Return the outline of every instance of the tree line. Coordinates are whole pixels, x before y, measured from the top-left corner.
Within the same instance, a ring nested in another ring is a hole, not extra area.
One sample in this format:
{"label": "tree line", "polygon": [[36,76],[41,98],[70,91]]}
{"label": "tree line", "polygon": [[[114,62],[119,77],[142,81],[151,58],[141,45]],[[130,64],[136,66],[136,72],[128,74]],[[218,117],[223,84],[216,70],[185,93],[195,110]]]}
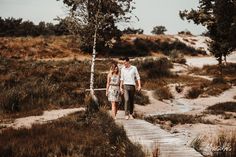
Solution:
{"label": "tree line", "polygon": [[16,37],[23,36],[31,36],[50,35],[66,35],[70,34],[66,26],[65,21],[61,21],[57,24],[41,22],[40,21],[38,25],[35,24],[31,21],[23,21],[23,19],[21,18],[15,18],[11,17],[3,19],[4,18],[0,17],[0,36],[12,36]]}

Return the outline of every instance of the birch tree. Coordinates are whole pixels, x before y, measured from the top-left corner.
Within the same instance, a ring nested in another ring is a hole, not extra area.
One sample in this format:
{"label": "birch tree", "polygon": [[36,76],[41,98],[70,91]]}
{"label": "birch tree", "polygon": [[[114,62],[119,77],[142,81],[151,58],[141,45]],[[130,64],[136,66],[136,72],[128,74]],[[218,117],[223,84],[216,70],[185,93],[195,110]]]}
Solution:
{"label": "birch tree", "polygon": [[79,35],[81,39],[81,48],[86,51],[92,51],[91,73],[90,80],[90,92],[94,100],[96,101],[96,98],[94,94],[94,84],[95,62],[96,58],[97,50],[101,50],[102,48],[110,46],[112,39],[118,40],[122,34],[120,30],[118,29],[117,24],[119,22],[129,22],[131,18],[131,13],[134,8],[132,5],[134,0],[62,0],[70,9],[70,13],[68,17],[66,17],[68,23],[72,29],[70,29],[75,35]]}

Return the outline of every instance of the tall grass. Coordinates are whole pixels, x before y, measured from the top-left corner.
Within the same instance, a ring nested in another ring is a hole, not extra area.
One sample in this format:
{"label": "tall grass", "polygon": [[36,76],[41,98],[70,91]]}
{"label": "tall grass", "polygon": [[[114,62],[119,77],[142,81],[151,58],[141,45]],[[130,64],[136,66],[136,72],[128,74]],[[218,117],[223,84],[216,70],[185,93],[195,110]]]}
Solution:
{"label": "tall grass", "polygon": [[164,77],[171,77],[172,75],[171,71],[170,73],[170,68],[174,67],[173,66],[171,62],[166,58],[161,58],[157,60],[151,59],[147,59],[142,61],[138,60],[137,60],[132,64],[136,65],[140,72],[142,76],[143,80],[150,79],[154,79]]}
{"label": "tall grass", "polygon": [[219,133],[218,136],[213,144],[215,148],[215,150],[213,150],[213,157],[232,157],[236,156],[236,134],[235,130],[231,130],[233,131],[227,131]]}
{"label": "tall grass", "polygon": [[[0,110],[6,115],[11,113],[19,116],[22,115],[28,115],[32,113],[40,112],[45,109],[60,108],[68,107],[83,106],[84,102],[85,94],[84,89],[88,88],[89,86],[90,68],[87,62],[74,61],[64,62],[46,62],[24,61],[19,61],[12,59],[8,59],[0,56],[0,70],[2,71],[0,74],[0,81],[1,79],[0,88],[2,89],[0,92]],[[106,81],[106,74],[96,72],[95,87],[105,87]]]}
{"label": "tall grass", "polygon": [[144,155],[139,146],[133,145],[128,139],[123,128],[118,127],[113,120],[105,111],[100,111],[92,114],[94,116],[88,117],[85,112],[80,112],[65,118],[56,121],[51,123],[40,125],[35,125],[30,129],[24,129],[22,128],[18,130],[8,129],[4,130],[0,135],[0,152],[1,156],[14,157],[22,157],[51,156],[72,157],[76,156],[87,157],[98,157],[111,156],[118,157],[122,156],[126,157],[143,157]]}

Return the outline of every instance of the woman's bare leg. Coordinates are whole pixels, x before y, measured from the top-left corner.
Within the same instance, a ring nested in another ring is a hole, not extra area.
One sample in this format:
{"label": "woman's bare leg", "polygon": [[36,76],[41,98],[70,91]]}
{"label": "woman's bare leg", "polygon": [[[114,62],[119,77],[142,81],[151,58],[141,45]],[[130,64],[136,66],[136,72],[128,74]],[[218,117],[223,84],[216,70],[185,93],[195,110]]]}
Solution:
{"label": "woman's bare leg", "polygon": [[112,103],[111,101],[112,107],[112,116],[115,120],[116,116],[116,111],[117,113],[116,109],[117,111],[116,102],[114,100]]}

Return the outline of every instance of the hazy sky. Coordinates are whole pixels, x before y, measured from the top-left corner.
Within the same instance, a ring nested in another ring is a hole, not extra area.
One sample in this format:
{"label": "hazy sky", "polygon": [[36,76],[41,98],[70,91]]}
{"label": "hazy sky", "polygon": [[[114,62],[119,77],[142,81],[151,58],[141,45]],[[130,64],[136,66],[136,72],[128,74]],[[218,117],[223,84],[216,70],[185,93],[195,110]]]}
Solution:
{"label": "hazy sky", "polygon": [[[154,26],[161,25],[165,26],[167,29],[167,34],[177,34],[178,32],[186,29],[190,31],[194,34],[200,34],[205,30],[204,27],[195,25],[193,23],[189,23],[180,19],[178,14],[180,10],[195,8],[196,9],[198,5],[199,0],[137,0],[135,5],[136,9],[132,12],[139,18],[139,21],[135,19],[129,24],[121,24],[121,27],[128,27],[140,28],[144,29],[146,34],[150,34],[150,32]],[[0,0],[0,16],[4,18],[9,17],[19,18],[23,18],[23,20],[28,20],[32,21],[36,24],[41,21],[57,23],[53,19],[58,16],[62,17],[66,15],[66,8],[64,4],[63,6],[62,0],[58,2],[59,1],[53,0]]]}

